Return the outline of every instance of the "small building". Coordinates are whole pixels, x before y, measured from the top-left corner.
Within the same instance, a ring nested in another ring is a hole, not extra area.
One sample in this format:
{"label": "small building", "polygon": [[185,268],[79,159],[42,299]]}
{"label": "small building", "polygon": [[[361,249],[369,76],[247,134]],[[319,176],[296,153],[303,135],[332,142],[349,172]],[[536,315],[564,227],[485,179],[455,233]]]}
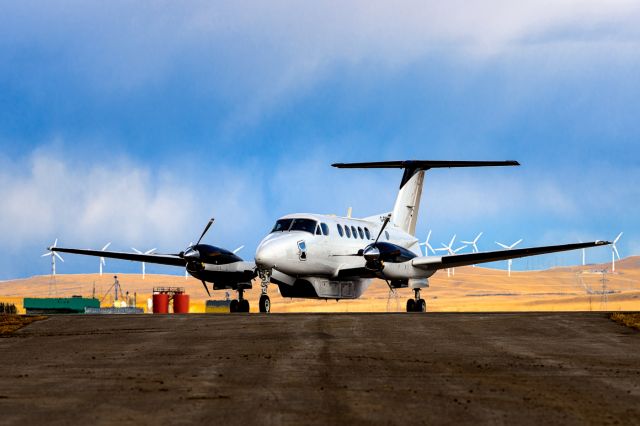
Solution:
{"label": "small building", "polygon": [[69,298],[24,298],[23,306],[27,314],[84,314],[86,308],[100,308],[100,301],[95,298],[84,298],[80,296],[74,296]]}

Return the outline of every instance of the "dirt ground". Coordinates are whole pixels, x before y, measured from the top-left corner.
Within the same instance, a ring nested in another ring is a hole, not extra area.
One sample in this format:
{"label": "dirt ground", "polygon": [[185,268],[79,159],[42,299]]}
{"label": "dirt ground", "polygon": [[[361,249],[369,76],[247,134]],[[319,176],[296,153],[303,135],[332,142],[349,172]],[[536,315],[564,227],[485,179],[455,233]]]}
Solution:
{"label": "dirt ground", "polygon": [[54,316],[27,326],[10,337],[0,338],[0,424],[348,424],[585,424],[640,424],[640,332],[613,322],[604,313],[433,313],[425,314],[272,314],[136,316]]}

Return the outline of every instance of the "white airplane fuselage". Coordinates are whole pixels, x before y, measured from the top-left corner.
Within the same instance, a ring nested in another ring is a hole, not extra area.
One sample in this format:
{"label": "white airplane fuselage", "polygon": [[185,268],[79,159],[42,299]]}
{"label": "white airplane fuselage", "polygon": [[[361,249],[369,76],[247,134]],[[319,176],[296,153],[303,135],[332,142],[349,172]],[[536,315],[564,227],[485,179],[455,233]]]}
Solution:
{"label": "white airplane fuselage", "polygon": [[[364,278],[360,276],[339,276],[341,271],[365,267],[365,259],[357,253],[375,241],[382,226],[381,217],[359,219],[329,215],[303,213],[287,215],[278,219],[273,231],[263,239],[256,250],[255,261],[259,270],[272,270],[272,282],[279,284],[281,294],[286,297],[323,298],[339,299],[360,297],[372,282],[372,278]],[[421,256],[418,240],[413,236],[394,226],[387,226],[378,241],[393,243],[410,251],[417,256]],[[422,270],[422,279],[403,282],[393,282],[398,287],[427,287],[428,283]],[[394,279],[393,271],[385,269],[385,276],[390,280]],[[282,229],[278,229],[279,224],[283,224]],[[394,269],[394,265],[389,265],[390,269]]]}

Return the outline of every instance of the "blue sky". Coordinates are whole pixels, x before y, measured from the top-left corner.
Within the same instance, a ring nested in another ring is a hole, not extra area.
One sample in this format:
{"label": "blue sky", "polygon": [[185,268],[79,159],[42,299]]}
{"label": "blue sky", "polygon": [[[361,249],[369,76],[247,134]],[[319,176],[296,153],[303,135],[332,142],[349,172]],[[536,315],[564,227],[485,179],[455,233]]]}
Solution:
{"label": "blue sky", "polygon": [[[0,20],[0,246],[0,279],[48,273],[49,263],[39,255],[57,237],[61,245],[100,248],[108,241],[118,250],[158,248],[162,252],[177,252],[198,236],[209,216],[218,219],[206,241],[232,249],[244,243],[243,257],[251,259],[255,247],[279,215],[299,211],[344,213],[349,205],[359,217],[391,210],[400,176],[399,171],[337,170],[328,166],[334,162],[404,159],[518,159],[521,168],[431,171],[427,176],[419,225],[421,237],[433,228],[433,243],[448,241],[454,232],[466,240],[484,230],[479,246],[483,251],[497,248],[494,241],[511,242],[523,237],[526,246],[591,239],[610,239],[625,230],[619,246],[622,255],[640,254],[638,218],[640,165],[640,5],[634,1],[603,2],[570,0],[528,3],[491,0],[482,2],[320,2],[147,2],[27,1],[4,4]],[[73,273],[97,271],[97,260],[68,256],[58,271]],[[515,262],[521,268],[578,262],[579,253]],[[112,261],[106,269],[121,272],[139,270],[136,264]],[[606,248],[589,252],[591,262],[610,258]],[[149,272],[181,271],[149,266]]]}

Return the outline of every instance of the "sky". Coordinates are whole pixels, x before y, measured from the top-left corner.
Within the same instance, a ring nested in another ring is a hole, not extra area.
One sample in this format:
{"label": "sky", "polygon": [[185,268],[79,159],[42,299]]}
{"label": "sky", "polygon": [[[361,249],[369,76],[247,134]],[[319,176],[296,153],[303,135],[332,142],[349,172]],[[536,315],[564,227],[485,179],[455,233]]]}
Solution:
{"label": "sky", "polygon": [[[432,245],[448,241],[452,235],[471,240],[481,230],[480,250],[498,250],[497,241],[509,244],[521,238],[526,246],[612,238],[625,231],[618,245],[622,257],[640,253],[640,160],[640,2],[627,0],[481,1],[342,1],[338,2],[230,1],[53,1],[45,2],[2,2],[0,29],[0,280],[49,273],[50,264],[41,254],[57,238],[62,247],[100,248],[110,241],[113,250],[151,249],[174,254],[196,239],[211,216],[217,220],[204,241],[230,249],[246,245],[239,254],[249,260],[279,215],[297,212],[345,214],[350,205],[356,218],[391,211],[401,176],[399,170],[337,170],[330,163],[411,159],[464,160],[519,160],[521,168],[429,170],[426,177],[417,235],[422,240],[432,228]],[[580,262],[579,252],[514,262],[514,268],[539,268]],[[58,273],[97,272],[98,259],[67,255]],[[139,264],[107,260],[106,271],[138,272]],[[586,254],[590,263],[610,259],[608,248],[597,248]],[[174,268],[147,265],[147,272],[182,273]]]}

